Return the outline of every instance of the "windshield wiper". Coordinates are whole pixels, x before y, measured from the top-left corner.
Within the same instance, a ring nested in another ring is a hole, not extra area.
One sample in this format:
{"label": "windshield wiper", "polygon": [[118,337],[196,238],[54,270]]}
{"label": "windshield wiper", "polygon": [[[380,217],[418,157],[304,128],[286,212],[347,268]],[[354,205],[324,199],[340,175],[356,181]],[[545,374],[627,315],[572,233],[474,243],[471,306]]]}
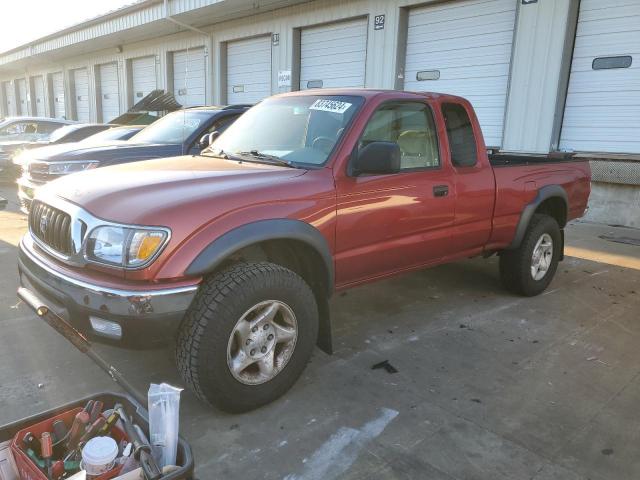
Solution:
{"label": "windshield wiper", "polygon": [[296,166],[291,162],[274,155],[265,154],[256,150],[252,150],[250,151],[238,152],[232,155],[246,158],[247,156],[257,160],[263,163],[275,164],[285,166],[292,168],[296,168]]}

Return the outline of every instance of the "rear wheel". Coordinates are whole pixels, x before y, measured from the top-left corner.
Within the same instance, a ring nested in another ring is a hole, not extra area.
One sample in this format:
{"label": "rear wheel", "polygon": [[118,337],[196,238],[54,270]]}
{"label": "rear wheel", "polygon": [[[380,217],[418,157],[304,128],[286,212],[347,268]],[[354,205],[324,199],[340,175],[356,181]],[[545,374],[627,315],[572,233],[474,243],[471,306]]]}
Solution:
{"label": "rear wheel", "polygon": [[521,244],[517,249],[503,251],[500,257],[500,271],[502,282],[507,289],[516,293],[528,296],[538,295],[545,290],[552,280],[555,274],[561,253],[561,234],[559,226],[555,219],[547,215],[535,214],[532,218]]}
{"label": "rear wheel", "polygon": [[236,412],[248,411],[275,400],[293,385],[304,369],[312,353],[318,330],[318,313],[314,295],[302,278],[292,271],[275,264],[263,262],[237,264],[205,280],[179,330],[176,352],[177,364],[183,378],[198,397],[227,411]]}

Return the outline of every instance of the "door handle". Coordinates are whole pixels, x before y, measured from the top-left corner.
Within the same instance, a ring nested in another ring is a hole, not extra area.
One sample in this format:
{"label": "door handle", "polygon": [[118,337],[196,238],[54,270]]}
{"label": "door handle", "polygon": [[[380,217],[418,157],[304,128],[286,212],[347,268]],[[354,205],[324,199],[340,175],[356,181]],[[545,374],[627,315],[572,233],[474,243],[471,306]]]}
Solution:
{"label": "door handle", "polygon": [[449,189],[447,185],[438,185],[433,187],[433,193],[435,197],[444,197],[448,195],[449,191]]}

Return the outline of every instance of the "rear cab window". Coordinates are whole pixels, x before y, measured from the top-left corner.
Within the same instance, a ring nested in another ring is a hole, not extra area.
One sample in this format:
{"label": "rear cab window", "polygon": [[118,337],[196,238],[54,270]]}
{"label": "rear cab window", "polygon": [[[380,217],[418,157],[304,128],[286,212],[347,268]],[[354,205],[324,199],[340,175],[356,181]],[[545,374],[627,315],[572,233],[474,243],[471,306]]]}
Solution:
{"label": "rear cab window", "polygon": [[445,123],[452,164],[456,167],[472,167],[476,165],[477,161],[477,156],[476,139],[473,130],[473,126],[466,110],[463,105],[454,103],[444,103],[441,108]]}

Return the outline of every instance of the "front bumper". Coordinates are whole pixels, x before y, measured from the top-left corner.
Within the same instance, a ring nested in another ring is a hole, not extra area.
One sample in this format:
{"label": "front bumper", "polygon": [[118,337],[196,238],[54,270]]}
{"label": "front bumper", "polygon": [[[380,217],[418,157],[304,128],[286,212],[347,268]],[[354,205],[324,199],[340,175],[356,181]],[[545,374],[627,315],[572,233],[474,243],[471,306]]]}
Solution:
{"label": "front bumper", "polygon": [[[20,244],[18,258],[18,265],[21,287],[26,289],[44,305],[82,332],[94,338],[115,341],[134,347],[151,346],[164,343],[173,337],[184,314],[195,296],[198,285],[139,290],[135,289],[116,289],[93,284],[64,275],[49,266],[43,258],[36,252],[27,234]],[[119,326],[120,334],[106,333],[95,329],[96,320],[111,322]]]}

